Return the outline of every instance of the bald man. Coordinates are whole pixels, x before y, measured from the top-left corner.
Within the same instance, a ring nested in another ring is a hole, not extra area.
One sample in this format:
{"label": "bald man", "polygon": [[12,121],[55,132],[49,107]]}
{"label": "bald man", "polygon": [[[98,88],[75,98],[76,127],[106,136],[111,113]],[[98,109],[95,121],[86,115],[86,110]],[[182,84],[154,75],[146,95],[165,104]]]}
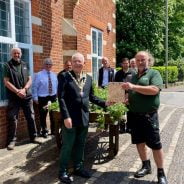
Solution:
{"label": "bald man", "polygon": [[115,73],[115,69],[111,68],[110,65],[109,59],[107,57],[103,57],[102,60],[102,64],[103,66],[99,69],[98,82],[98,86],[103,88],[107,87],[108,83],[114,81]]}
{"label": "bald man", "polygon": [[22,53],[20,48],[12,48],[11,53],[12,59],[9,61],[5,63],[4,78],[4,83],[7,89],[9,102],[8,100],[7,116],[9,124],[8,129],[8,144],[7,149],[9,150],[13,150],[16,142],[16,132],[18,120],[18,116],[20,108],[22,108],[26,119],[27,120],[29,136],[30,138],[30,142],[35,142],[37,134],[35,124],[33,106],[32,96],[31,92],[31,88],[32,80],[26,63],[21,60]]}
{"label": "bald man", "polygon": [[151,54],[145,51],[141,51],[136,54],[135,58],[138,72],[138,73],[132,77],[131,83],[129,82],[124,83],[122,87],[129,91],[128,96],[127,103],[129,103],[129,111],[127,115],[127,120],[131,129],[131,133],[132,143],[136,145],[140,158],[142,162],[142,168],[137,171],[133,176],[137,178],[143,177],[148,174],[151,174],[151,165],[150,161],[148,157],[147,148],[148,147],[152,149],[153,155],[157,168],[158,184],[167,184],[167,180],[164,172],[163,165],[163,151],[161,142],[160,137],[159,129],[158,110],[160,103],[159,95],[162,88],[163,82],[160,73],[156,70],[150,68],[150,62],[154,60]]}

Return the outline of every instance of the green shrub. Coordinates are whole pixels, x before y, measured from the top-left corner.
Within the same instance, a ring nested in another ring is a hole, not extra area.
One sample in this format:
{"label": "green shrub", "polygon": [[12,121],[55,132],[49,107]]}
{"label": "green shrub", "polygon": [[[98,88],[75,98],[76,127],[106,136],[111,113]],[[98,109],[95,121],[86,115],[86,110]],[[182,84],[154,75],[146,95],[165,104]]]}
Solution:
{"label": "green shrub", "polygon": [[178,70],[178,81],[184,81],[184,58],[182,59],[183,58],[176,60],[170,60],[168,63],[169,66],[177,66]]}
{"label": "green shrub", "polygon": [[[169,66],[167,67],[168,73],[168,81],[169,83],[173,83],[177,81],[178,81],[178,70],[177,66]],[[165,84],[166,74],[166,70],[165,66],[155,66],[151,68],[158,70],[160,73]]]}

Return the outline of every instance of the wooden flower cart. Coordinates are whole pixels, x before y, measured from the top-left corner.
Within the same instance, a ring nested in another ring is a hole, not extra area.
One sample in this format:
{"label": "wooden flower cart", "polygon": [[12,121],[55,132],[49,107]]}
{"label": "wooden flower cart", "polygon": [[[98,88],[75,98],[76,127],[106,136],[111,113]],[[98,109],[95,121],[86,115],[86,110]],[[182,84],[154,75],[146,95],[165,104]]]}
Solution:
{"label": "wooden flower cart", "polygon": [[[108,114],[105,114],[105,123],[106,129],[108,126],[109,132],[109,148],[108,150],[109,154],[109,158],[113,158],[118,152],[119,148],[119,123],[112,123],[112,122]],[[62,127],[61,129],[62,121],[61,113],[57,111],[52,111],[53,115],[53,117],[55,125],[55,134],[56,142],[58,149],[60,149],[62,145],[62,135],[61,137],[62,131]],[[98,114],[93,112],[91,113],[89,118],[91,123],[96,122]]]}

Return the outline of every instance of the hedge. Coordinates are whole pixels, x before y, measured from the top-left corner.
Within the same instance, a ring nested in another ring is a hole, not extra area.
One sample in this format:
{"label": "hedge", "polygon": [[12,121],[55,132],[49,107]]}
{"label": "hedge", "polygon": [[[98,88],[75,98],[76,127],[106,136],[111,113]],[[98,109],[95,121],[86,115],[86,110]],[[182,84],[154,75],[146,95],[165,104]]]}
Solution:
{"label": "hedge", "polygon": [[[178,70],[177,66],[169,66],[167,67],[168,73],[168,81],[169,83],[173,83],[177,81],[178,81]],[[155,66],[151,68],[158,70],[160,73],[164,82],[165,82],[166,74],[166,67],[164,66]]]}
{"label": "hedge", "polygon": [[[181,81],[182,78],[183,80],[184,74],[184,73],[180,72],[179,71],[178,67],[176,66],[169,66],[167,67],[168,71],[168,81],[169,83],[173,83],[179,80]],[[165,82],[166,75],[165,66],[153,66],[155,67],[150,67],[157,70],[160,72],[160,73],[164,82]],[[117,71],[121,69],[120,67],[117,67],[116,70]],[[183,68],[184,70],[184,67]]]}

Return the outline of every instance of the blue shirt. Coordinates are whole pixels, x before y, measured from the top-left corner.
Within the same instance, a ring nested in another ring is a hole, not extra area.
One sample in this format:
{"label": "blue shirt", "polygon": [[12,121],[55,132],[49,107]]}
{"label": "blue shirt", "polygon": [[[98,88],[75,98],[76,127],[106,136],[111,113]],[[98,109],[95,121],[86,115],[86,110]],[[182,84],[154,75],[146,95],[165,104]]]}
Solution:
{"label": "blue shirt", "polygon": [[33,83],[33,88],[32,86],[33,91],[32,96],[33,94],[33,100],[38,100],[38,97],[43,97],[56,95],[57,93],[57,88],[58,84],[57,75],[53,72],[50,71],[50,76],[52,84],[52,92],[50,95],[49,92],[48,75],[48,71],[44,69],[43,70],[37,73],[34,78]]}

